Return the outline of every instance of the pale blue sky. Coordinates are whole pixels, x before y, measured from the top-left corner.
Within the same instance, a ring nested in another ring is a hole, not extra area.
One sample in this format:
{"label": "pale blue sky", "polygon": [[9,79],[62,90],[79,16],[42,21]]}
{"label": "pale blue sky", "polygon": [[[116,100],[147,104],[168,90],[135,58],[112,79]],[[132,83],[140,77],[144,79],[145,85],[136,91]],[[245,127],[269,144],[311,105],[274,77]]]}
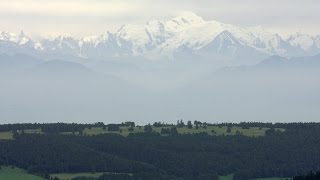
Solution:
{"label": "pale blue sky", "polygon": [[192,11],[203,17],[207,20],[218,20],[227,23],[243,26],[255,26],[260,25],[272,31],[287,34],[299,31],[314,34],[320,34],[320,12],[318,9],[320,6],[320,0],[160,0],[74,0],[0,0],[0,31],[11,31],[16,32],[22,30],[32,35],[54,36],[59,34],[72,35],[79,37],[103,33],[108,30],[115,30],[124,23],[134,23],[141,24],[146,21],[154,19],[167,20],[173,17],[183,11]]}

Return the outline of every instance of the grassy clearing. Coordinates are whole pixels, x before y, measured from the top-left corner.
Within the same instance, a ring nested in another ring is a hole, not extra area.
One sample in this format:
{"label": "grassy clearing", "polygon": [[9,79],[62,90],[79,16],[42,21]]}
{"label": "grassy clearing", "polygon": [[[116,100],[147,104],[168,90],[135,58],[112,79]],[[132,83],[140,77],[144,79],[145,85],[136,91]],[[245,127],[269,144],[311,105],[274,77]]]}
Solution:
{"label": "grassy clearing", "polygon": [[240,127],[232,127],[230,133],[227,132],[228,127],[226,126],[220,126],[222,127],[216,126],[207,126],[207,128],[199,127],[197,130],[194,126],[193,129],[188,129],[187,127],[179,128],[178,127],[178,132],[182,134],[207,132],[210,135],[236,135],[237,132],[241,133],[246,136],[264,136],[265,132],[268,128],[262,128],[254,127],[247,129],[243,129]]}
{"label": "grassy clearing", "polygon": [[[265,131],[269,129],[270,128],[266,128],[252,127],[248,129],[243,129],[240,127],[235,127],[235,126],[231,128],[231,132],[227,132],[228,127],[226,126],[207,126],[206,128],[200,127],[197,130],[195,126],[191,129],[186,128],[188,127],[177,128],[179,134],[191,134],[207,132],[210,135],[237,135],[235,134],[240,133],[243,135],[253,137],[265,136]],[[119,134],[123,136],[128,136],[130,132],[129,131],[129,127],[120,127],[120,131],[119,131],[114,132],[105,130],[103,128],[99,127],[95,127],[90,129],[86,128],[84,132],[84,134],[89,135],[95,135],[107,133],[114,133]],[[162,128],[172,128],[169,126],[165,127],[152,127],[152,131],[160,133]],[[134,129],[133,133],[145,132],[144,131],[144,127],[134,127]],[[284,129],[277,128],[279,129],[277,130],[284,131]]]}
{"label": "grassy clearing", "polygon": [[0,140],[12,140],[13,138],[13,133],[9,131],[7,132],[0,132]]}
{"label": "grassy clearing", "polygon": [[[120,128],[121,132],[120,134],[124,136],[128,136],[130,134],[129,127],[122,127]],[[133,133],[143,133],[144,131],[144,127],[139,127],[141,128],[137,127],[134,127],[134,129]],[[153,131],[158,132],[154,127],[153,126]],[[160,129],[159,133],[161,131]]]}
{"label": "grassy clearing", "polygon": [[[255,180],[292,180],[292,178],[283,178],[271,177],[269,178],[264,178],[252,179]],[[233,176],[235,175],[231,174],[229,175],[223,176],[219,176],[219,180],[233,180]]]}
{"label": "grassy clearing", "polygon": [[90,128],[86,128],[83,133],[86,135],[97,135],[106,133],[108,132],[101,127],[91,127],[93,128],[88,129]]}
{"label": "grassy clearing", "polygon": [[[84,172],[82,173],[67,173],[51,174],[50,176],[51,178],[55,178],[56,177],[62,180],[71,180],[72,178],[81,177],[90,177],[97,178],[104,174],[107,174],[111,172],[100,172],[92,173],[88,172]],[[118,174],[127,174],[125,173],[115,173]],[[128,174],[131,175],[133,174]]]}
{"label": "grassy clearing", "polygon": [[229,175],[223,176],[219,176],[219,180],[233,180],[233,176],[235,175],[231,174]]}
{"label": "grassy clearing", "polygon": [[[11,131],[7,131],[5,132],[0,132],[0,140],[12,140],[13,138],[13,133]],[[44,133],[40,130],[42,129],[29,129],[22,131],[27,134],[42,134]],[[18,133],[20,134],[23,132],[19,130]]]}
{"label": "grassy clearing", "polygon": [[[210,135],[235,135],[239,133],[245,136],[256,137],[263,136],[265,135],[265,131],[269,129],[270,128],[249,127],[251,128],[246,129],[240,128],[242,127],[237,127],[235,126],[231,128],[231,132],[227,132],[228,127],[226,126],[208,126],[205,128],[200,126],[197,130],[195,126],[194,125],[192,129],[188,129],[187,127],[177,128],[179,134],[193,134],[206,132]],[[129,127],[120,127],[120,131],[106,131],[108,130],[101,128],[103,127],[94,127],[90,128],[87,128],[82,132],[86,135],[96,135],[108,133],[112,133],[119,134],[123,136],[127,136],[130,134]],[[9,131],[7,132],[0,132],[0,140],[9,140],[13,139],[13,133]],[[23,131],[25,132],[23,133],[30,134],[45,134],[40,130],[42,129],[28,129]],[[152,130],[155,132],[161,133],[161,129],[164,128],[170,128],[173,126],[167,126],[165,127],[152,127]],[[134,131],[131,133],[143,133],[144,131],[144,127],[134,127]],[[60,134],[66,135],[70,135],[73,134],[72,132],[61,132]],[[286,129],[276,128],[276,130],[282,131],[282,133]],[[79,135],[79,132],[75,132],[74,131],[74,135]],[[167,135],[162,135],[165,136]]]}
{"label": "grassy clearing", "polygon": [[59,174],[51,174],[50,177],[52,178],[56,177],[62,180],[71,180],[72,178],[81,177],[91,177],[96,178],[100,177],[103,173],[61,173]]}
{"label": "grassy clearing", "polygon": [[45,180],[41,177],[35,176],[36,175],[29,174],[24,170],[19,168],[3,167],[1,167],[0,174],[0,179],[3,180]]}
{"label": "grassy clearing", "polygon": [[79,135],[79,132],[63,132],[59,134],[66,135]]}
{"label": "grassy clearing", "polygon": [[272,178],[263,178],[253,179],[256,180],[292,180],[292,178],[280,178],[274,177]]}
{"label": "grassy clearing", "polygon": [[[227,131],[228,127],[226,126],[218,127],[220,126],[207,126],[206,128],[200,127],[197,130],[194,126],[192,129],[188,129],[187,127],[177,128],[179,134],[189,134],[206,132],[207,133],[210,135],[236,135],[237,133],[238,132],[246,136],[255,136],[253,137],[263,136],[265,135],[265,131],[269,129],[268,128],[264,128],[252,127],[248,129],[243,129],[240,127],[232,127],[230,133],[227,133]],[[153,127],[153,131],[158,132],[160,133],[162,128],[162,127]],[[143,127],[141,131],[140,129],[140,132],[143,132]],[[165,128],[171,128],[169,127],[163,127]],[[136,132],[136,127],[134,132]]]}
{"label": "grassy clearing", "polygon": [[30,134],[42,134],[44,133],[40,130],[42,129],[28,129],[23,131],[25,132],[23,133]]}

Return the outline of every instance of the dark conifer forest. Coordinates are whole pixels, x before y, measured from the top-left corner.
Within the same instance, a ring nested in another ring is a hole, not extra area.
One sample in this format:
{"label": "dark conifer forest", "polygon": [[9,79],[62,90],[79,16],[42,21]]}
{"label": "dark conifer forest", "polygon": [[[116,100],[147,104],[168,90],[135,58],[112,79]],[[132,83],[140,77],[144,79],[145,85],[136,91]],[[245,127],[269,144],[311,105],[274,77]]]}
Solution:
{"label": "dark conifer forest", "polygon": [[[267,177],[295,177],[313,171],[320,170],[320,123],[294,123],[286,124],[252,123],[229,124],[228,128],[239,126],[244,129],[253,127],[268,128],[264,136],[250,137],[238,133],[234,135],[209,135],[205,132],[199,133],[178,134],[179,126],[189,126],[185,125],[173,126],[166,125],[162,128],[161,133],[154,132],[151,125],[139,128],[145,131],[141,133],[130,133],[127,137],[114,133],[107,133],[95,135],[88,135],[81,132],[86,128],[101,127],[112,132],[124,126],[133,130],[134,124],[124,123],[118,125],[112,124],[110,128],[102,123],[90,124],[69,124],[59,123],[55,124],[26,124],[4,125],[0,126],[1,131],[14,131],[14,138],[10,140],[0,140],[0,165],[5,166],[15,166],[26,170],[30,173],[46,177],[53,173],[105,172],[110,172],[99,178],[112,179],[199,179],[217,179],[221,175],[234,174],[234,180],[243,180]],[[43,133],[24,133],[28,129],[35,129],[40,127]],[[206,128],[213,125],[207,124],[197,128]],[[282,128],[286,131],[278,131],[277,128]],[[227,124],[214,125],[223,126]],[[61,132],[71,132],[66,134]]]}

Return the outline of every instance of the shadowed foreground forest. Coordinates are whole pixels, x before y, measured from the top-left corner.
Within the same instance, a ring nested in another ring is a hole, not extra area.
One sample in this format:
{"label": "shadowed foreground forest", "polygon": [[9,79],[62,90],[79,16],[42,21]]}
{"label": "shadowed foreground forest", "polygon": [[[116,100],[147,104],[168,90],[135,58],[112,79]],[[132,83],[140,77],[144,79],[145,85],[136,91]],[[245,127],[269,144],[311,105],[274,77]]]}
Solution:
{"label": "shadowed foreground forest", "polygon": [[[12,166],[27,170],[30,173],[49,179],[51,174],[58,173],[105,172],[99,179],[150,179],[213,180],[220,176],[232,174],[235,180],[244,180],[269,177],[293,177],[320,170],[320,123],[292,123],[286,124],[256,123],[222,124],[211,125],[198,122],[183,124],[178,121],[177,125],[166,125],[159,123],[137,127],[133,122],[118,124],[106,125],[102,123],[90,124],[22,124],[0,125],[0,132],[13,132],[13,139],[0,140],[0,166]],[[250,129],[254,128],[265,129],[263,136],[251,136],[242,134],[241,129]],[[226,134],[209,134],[205,131],[201,132],[196,130],[210,128],[212,126],[219,128],[226,127]],[[89,135],[84,132],[86,128],[92,129],[98,127],[113,133],[102,133],[94,135]],[[130,130],[129,134],[125,136],[115,132],[123,131],[123,126]],[[186,133],[179,133],[183,127],[192,130]],[[32,129],[39,129],[38,133],[27,133]],[[239,128],[236,133],[230,133],[234,128]],[[152,131],[156,128],[161,128],[160,132]],[[135,133],[136,129],[142,130]],[[198,133],[189,133],[193,131]]]}

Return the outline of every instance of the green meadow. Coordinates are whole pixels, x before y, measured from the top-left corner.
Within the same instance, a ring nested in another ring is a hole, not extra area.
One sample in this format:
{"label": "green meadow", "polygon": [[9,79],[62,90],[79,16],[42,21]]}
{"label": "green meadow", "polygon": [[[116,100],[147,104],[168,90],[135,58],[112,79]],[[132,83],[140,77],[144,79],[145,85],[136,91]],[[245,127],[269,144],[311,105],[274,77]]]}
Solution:
{"label": "green meadow", "polygon": [[24,170],[19,168],[14,168],[10,167],[2,166],[0,170],[0,179],[3,180],[45,180],[41,177],[40,177],[27,173],[28,172]]}
{"label": "green meadow", "polygon": [[103,173],[89,173],[85,172],[83,173],[67,173],[51,174],[50,176],[51,178],[55,178],[56,177],[60,179],[61,180],[71,180],[72,178],[81,177],[91,177],[96,178],[100,177]]}
{"label": "green meadow", "polygon": [[[241,134],[245,136],[256,137],[263,136],[265,135],[265,131],[269,129],[270,128],[249,127],[251,128],[246,129],[240,128],[242,127],[232,126],[231,131],[227,132],[228,127],[226,126],[212,126],[200,127],[202,126],[198,127],[198,128],[194,127],[190,129],[186,127],[177,128],[178,133],[181,134],[189,134],[204,133],[208,133],[208,135],[234,135]],[[119,131],[109,131],[100,127],[98,127],[86,128],[83,132],[84,135],[97,135],[101,134],[110,133],[118,134],[123,136],[127,136],[130,134],[129,127],[126,127],[122,126]],[[13,138],[13,133],[9,131],[7,132],[0,132],[0,140],[12,140]],[[23,131],[25,132],[23,133],[30,134],[43,134],[43,132],[39,129],[28,129]],[[140,126],[138,127],[134,127],[132,132],[130,133],[143,133],[144,131],[144,127]],[[161,133],[161,129],[164,128],[170,128],[174,126],[172,126],[156,127],[152,126],[152,131],[155,132]],[[61,132],[60,134],[68,135],[73,134],[70,132]],[[276,130],[285,131],[285,130],[280,128],[276,128]],[[79,132],[75,132],[74,135],[79,135]]]}

